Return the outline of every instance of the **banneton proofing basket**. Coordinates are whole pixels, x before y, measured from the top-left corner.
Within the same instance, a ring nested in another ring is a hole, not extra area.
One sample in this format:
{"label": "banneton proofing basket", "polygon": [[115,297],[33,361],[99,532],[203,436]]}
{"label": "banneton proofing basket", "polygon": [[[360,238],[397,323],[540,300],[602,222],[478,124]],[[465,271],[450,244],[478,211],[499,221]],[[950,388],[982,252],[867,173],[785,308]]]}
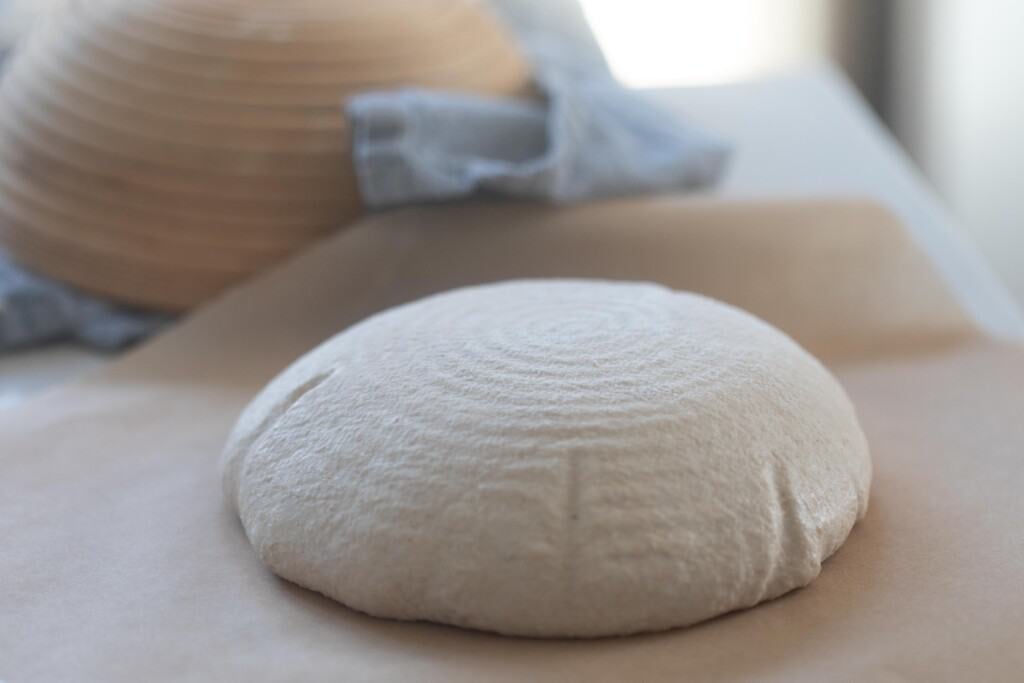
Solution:
{"label": "banneton proofing basket", "polygon": [[90,291],[132,304],[168,310],[185,310],[352,219],[361,212],[342,101],[357,92],[404,84],[489,94],[518,95],[527,91],[528,69],[511,40],[488,12],[473,0],[78,0],[40,26],[15,55],[0,84],[0,245],[31,268]]}

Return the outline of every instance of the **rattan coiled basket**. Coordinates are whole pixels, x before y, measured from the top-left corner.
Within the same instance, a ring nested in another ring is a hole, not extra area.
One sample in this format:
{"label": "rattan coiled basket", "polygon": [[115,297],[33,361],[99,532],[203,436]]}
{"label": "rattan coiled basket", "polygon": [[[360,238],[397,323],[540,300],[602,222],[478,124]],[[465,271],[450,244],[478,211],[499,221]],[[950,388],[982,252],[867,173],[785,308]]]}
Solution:
{"label": "rattan coiled basket", "polygon": [[29,267],[85,289],[126,303],[166,310],[185,310],[351,220],[361,212],[342,101],[353,93],[406,84],[492,94],[517,94],[525,91],[529,73],[511,40],[477,1],[461,0],[77,0],[41,26],[22,45],[0,82],[0,245]]}

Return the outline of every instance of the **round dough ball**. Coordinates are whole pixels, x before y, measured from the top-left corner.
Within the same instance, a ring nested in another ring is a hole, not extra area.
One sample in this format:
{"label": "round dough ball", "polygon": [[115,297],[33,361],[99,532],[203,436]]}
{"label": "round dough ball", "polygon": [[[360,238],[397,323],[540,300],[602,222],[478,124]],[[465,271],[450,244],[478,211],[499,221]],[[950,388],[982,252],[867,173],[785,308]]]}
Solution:
{"label": "round dough ball", "polygon": [[866,511],[871,467],[866,441],[843,389],[818,362],[784,334],[750,315],[714,300],[649,284],[554,280],[509,282],[443,293],[375,315],[323,344],[277,377],[243,413],[223,458],[224,486],[260,559],[278,575],[371,615],[436,622],[523,636],[610,636],[682,626],[767,600],[809,583]]}

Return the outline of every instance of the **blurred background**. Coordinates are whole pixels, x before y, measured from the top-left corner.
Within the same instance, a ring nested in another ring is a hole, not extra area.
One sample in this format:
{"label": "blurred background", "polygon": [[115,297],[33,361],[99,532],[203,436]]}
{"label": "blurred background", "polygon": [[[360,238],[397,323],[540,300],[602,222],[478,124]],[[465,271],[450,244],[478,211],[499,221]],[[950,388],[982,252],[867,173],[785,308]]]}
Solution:
{"label": "blurred background", "polygon": [[[1019,301],[1024,300],[1024,194],[1024,182],[1016,164],[1024,155],[1020,124],[1024,119],[1024,2],[1017,0],[678,0],[580,0],[617,76],[628,85],[645,88],[713,85],[836,65],[844,71],[923,173]],[[0,0],[0,7],[29,7],[29,13],[44,11],[54,0]],[[18,13],[7,12],[0,36],[18,31]]]}
{"label": "blurred background", "polygon": [[638,87],[707,85],[782,74],[831,62],[844,70],[941,196],[1017,298],[1024,304],[1024,172],[1018,166],[1024,154],[1024,2],[1017,0],[639,0],[582,0],[590,21],[620,80]]}

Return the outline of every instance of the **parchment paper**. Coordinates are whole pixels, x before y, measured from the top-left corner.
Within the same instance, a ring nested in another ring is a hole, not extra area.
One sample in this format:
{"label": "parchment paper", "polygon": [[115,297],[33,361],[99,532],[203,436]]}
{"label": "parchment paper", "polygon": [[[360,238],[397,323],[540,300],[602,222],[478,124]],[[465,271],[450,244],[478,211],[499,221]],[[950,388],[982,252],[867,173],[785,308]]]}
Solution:
{"label": "parchment paper", "polygon": [[[231,293],[106,371],[0,415],[0,678],[8,683],[51,681],[645,681],[720,680],[855,681],[1017,680],[1024,669],[1024,460],[1024,351],[981,339],[893,219],[871,206],[847,203],[729,205],[668,199],[557,210],[507,207],[415,210],[374,218],[310,250],[274,273]],[[687,629],[625,639],[548,641],[505,638],[446,627],[375,620],[276,578],[258,563],[221,494],[215,459],[238,412],[265,381],[309,347],[377,309],[452,286],[518,276],[570,275],[654,280],[726,299],[776,323],[828,362],[851,392],[872,446],[875,468],[871,510],[813,585],[776,601]]]}

